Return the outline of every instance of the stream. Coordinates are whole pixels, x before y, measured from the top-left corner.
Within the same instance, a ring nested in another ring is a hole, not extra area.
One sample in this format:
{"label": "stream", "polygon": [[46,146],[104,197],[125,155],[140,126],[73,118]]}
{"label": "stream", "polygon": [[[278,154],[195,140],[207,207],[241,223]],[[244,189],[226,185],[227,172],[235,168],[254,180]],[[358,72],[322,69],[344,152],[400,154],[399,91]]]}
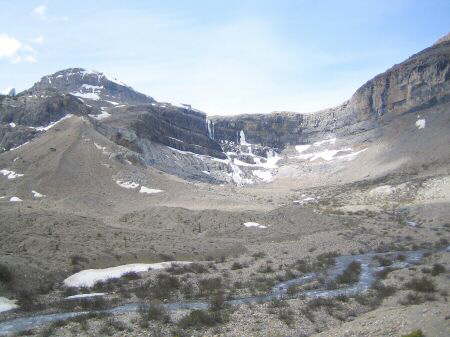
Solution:
{"label": "stream", "polygon": [[[326,271],[327,279],[332,280],[336,279],[347,267],[352,261],[361,262],[361,272],[358,282],[346,287],[331,290],[319,289],[304,291],[296,295],[308,298],[318,298],[320,297],[331,298],[343,295],[348,296],[354,296],[365,292],[372,286],[376,279],[376,273],[386,268],[381,266],[375,266],[373,262],[373,257],[390,255],[394,256],[401,255],[405,257],[402,261],[394,261],[389,267],[395,269],[405,268],[420,262],[426,250],[418,250],[416,251],[401,251],[381,253],[370,253],[359,255],[340,256],[335,258],[335,264]],[[36,328],[56,321],[68,319],[89,313],[89,311],[46,314],[37,314],[32,316],[13,319],[6,321],[0,323],[0,335],[6,335],[20,332]],[[237,298],[225,302],[230,305],[239,305],[251,303],[261,303],[283,298],[286,296],[289,287],[293,285],[302,285],[317,279],[319,275],[315,273],[309,273],[297,278],[282,282],[277,283],[267,294],[262,295]],[[188,301],[182,302],[181,301],[164,304],[167,310],[172,311],[183,309],[208,309],[209,303],[205,301]],[[105,310],[99,312],[111,314],[118,314],[134,312],[138,311],[143,304],[139,303],[129,303]]]}

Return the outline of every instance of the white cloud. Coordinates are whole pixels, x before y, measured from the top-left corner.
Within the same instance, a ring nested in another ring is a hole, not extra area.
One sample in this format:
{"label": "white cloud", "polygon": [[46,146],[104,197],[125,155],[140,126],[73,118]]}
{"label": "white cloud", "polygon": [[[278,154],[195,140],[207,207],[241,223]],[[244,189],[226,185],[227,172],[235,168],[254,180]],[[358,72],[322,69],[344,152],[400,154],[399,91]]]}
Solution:
{"label": "white cloud", "polygon": [[0,34],[0,59],[3,58],[14,58],[22,47],[22,43],[16,39],[5,34]]}
{"label": "white cloud", "polygon": [[37,44],[42,44],[44,41],[44,37],[41,35],[38,36],[30,41],[34,43]]}
{"label": "white cloud", "polygon": [[32,13],[35,15],[39,17],[44,18],[46,17],[47,6],[45,5],[41,5],[33,9]]}
{"label": "white cloud", "polygon": [[35,51],[31,46],[25,45],[17,39],[6,34],[0,34],[0,60],[4,59],[12,63],[27,62],[32,63],[36,63],[37,61],[34,55]]}

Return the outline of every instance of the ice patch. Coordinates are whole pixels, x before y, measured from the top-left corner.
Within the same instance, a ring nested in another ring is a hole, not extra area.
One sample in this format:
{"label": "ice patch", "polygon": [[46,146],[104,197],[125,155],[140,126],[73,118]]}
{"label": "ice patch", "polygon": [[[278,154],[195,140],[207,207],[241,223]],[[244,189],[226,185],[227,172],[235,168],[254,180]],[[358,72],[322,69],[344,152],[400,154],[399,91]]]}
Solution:
{"label": "ice patch", "polygon": [[418,129],[422,129],[425,128],[426,124],[426,123],[425,119],[418,119],[415,123],[415,124]]}
{"label": "ice patch", "polygon": [[140,190],[139,191],[140,193],[153,194],[159,193],[163,192],[163,190],[155,189],[148,188],[144,186],[141,186]]}
{"label": "ice patch", "polygon": [[15,300],[11,300],[7,298],[3,297],[0,297],[0,313],[3,312],[8,311],[19,307],[17,305]]}
{"label": "ice patch", "polygon": [[40,198],[45,197],[45,195],[33,190],[32,191],[33,197],[36,198]]}
{"label": "ice patch", "polygon": [[19,202],[23,201],[23,200],[17,197],[12,197],[8,200],[11,202]]}
{"label": "ice patch", "polygon": [[86,294],[82,294],[74,295],[66,297],[64,298],[68,300],[74,299],[85,298],[104,296],[107,294],[105,293],[88,293]]}
{"label": "ice patch", "polygon": [[167,262],[163,262],[150,264],[145,264],[141,263],[122,265],[114,267],[102,269],[92,269],[84,270],[72,275],[64,280],[64,285],[67,287],[92,287],[98,282],[104,282],[112,278],[119,278],[128,273],[133,272],[139,273],[151,270],[157,270],[170,268],[173,264],[182,265],[186,265],[192,263],[187,261],[171,261]]}
{"label": "ice patch", "polygon": [[8,178],[9,179],[16,179],[16,178],[24,176],[24,174],[20,174],[10,170],[5,169],[1,169],[3,170],[0,170],[0,174],[2,174]]}
{"label": "ice patch", "polygon": [[259,224],[260,223],[252,222],[245,222],[243,225],[248,228],[253,227],[262,229],[266,229],[267,227],[267,226]]}
{"label": "ice patch", "polygon": [[134,189],[140,186],[139,185],[139,184],[134,182],[118,180],[115,182],[120,186],[127,189]]}
{"label": "ice patch", "polygon": [[9,123],[9,126],[13,128],[17,127],[15,126],[17,125],[13,122]]}

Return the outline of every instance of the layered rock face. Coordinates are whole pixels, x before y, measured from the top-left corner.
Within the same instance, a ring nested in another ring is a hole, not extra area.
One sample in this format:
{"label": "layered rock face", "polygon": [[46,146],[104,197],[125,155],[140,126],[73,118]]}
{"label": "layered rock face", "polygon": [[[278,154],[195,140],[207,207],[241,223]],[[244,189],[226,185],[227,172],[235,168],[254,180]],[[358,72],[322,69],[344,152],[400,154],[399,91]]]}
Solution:
{"label": "layered rock face", "polygon": [[103,133],[116,142],[125,146],[130,147],[139,152],[145,153],[143,144],[147,141],[155,142],[160,144],[169,146],[176,149],[219,158],[226,158],[219,144],[211,138],[208,133],[208,123],[205,114],[201,112],[187,108],[176,107],[169,104],[154,103],[149,105],[142,105],[126,107],[119,109],[109,118],[97,124],[99,131]]}
{"label": "layered rock face", "polygon": [[414,55],[404,62],[375,77],[358,89],[351,99],[338,107],[311,114],[300,114],[280,112],[267,115],[245,115],[230,117],[219,117],[213,118],[215,139],[238,142],[240,131],[244,130],[248,142],[263,144],[277,149],[281,149],[290,144],[300,144],[307,143],[324,138],[330,135],[341,137],[358,136],[360,140],[372,139],[378,135],[377,128],[381,125],[387,123],[407,113],[413,113],[419,110],[450,101],[450,41],[444,41]]}

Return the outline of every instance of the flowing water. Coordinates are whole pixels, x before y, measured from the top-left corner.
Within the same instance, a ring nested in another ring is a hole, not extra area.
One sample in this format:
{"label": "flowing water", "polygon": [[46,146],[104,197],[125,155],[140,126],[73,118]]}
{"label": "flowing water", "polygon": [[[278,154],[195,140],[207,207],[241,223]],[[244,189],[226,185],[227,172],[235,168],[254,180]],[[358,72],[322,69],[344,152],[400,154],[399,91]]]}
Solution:
{"label": "flowing water", "polygon": [[[359,281],[353,285],[337,289],[328,290],[324,289],[304,291],[296,295],[308,298],[317,298],[322,297],[331,298],[343,295],[352,296],[365,292],[371,287],[376,279],[376,273],[383,270],[386,267],[377,266],[372,259],[377,256],[396,255],[403,255],[405,259],[393,263],[389,268],[400,269],[410,266],[421,260],[425,251],[421,250],[410,251],[379,253],[371,253],[359,255],[343,256],[336,257],[335,264],[326,271],[327,280],[333,280],[342,273],[351,262],[356,261],[361,264],[361,270]],[[87,310],[83,312],[72,312],[36,315],[27,317],[18,318],[6,321],[0,323],[0,335],[5,335],[33,329],[53,322],[72,318],[89,313]],[[310,273],[297,278],[293,279],[276,284],[267,294],[256,296],[237,298],[226,302],[231,305],[239,305],[251,303],[262,303],[285,297],[290,286],[295,285],[302,285],[317,279],[319,275],[315,273]],[[167,310],[172,311],[183,309],[204,309],[208,308],[208,302],[204,301],[181,301],[164,304]],[[138,310],[144,304],[136,303],[122,305],[106,310],[100,312],[112,314],[119,314],[139,311]]]}

